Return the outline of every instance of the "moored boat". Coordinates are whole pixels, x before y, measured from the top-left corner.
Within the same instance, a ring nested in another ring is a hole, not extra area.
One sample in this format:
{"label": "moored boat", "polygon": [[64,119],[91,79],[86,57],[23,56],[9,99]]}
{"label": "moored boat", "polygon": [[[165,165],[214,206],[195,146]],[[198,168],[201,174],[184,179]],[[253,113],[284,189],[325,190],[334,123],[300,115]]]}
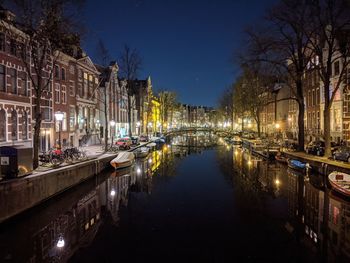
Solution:
{"label": "moored boat", "polygon": [[328,179],[331,185],[334,189],[334,190],[347,196],[350,196],[350,175],[348,174],[336,171],[333,172],[328,175]]}
{"label": "moored boat", "polygon": [[281,154],[277,154],[275,157],[276,161],[283,163],[287,163],[287,158]]}
{"label": "moored boat", "polygon": [[151,148],[145,147],[141,147],[139,148],[134,151],[135,157],[136,158],[144,158],[148,156],[150,149]]}
{"label": "moored boat", "polygon": [[311,168],[309,164],[304,162],[302,162],[298,160],[293,159],[289,159],[288,162],[288,167],[295,170],[302,172],[306,172],[307,170]]}
{"label": "moored boat", "polygon": [[241,139],[239,136],[235,136],[231,141],[233,145],[241,145],[242,144],[242,140]]}
{"label": "moored boat", "polygon": [[134,161],[135,157],[134,153],[132,152],[121,152],[117,155],[118,156],[111,161],[110,160],[110,164],[116,169],[124,168],[132,165]]}

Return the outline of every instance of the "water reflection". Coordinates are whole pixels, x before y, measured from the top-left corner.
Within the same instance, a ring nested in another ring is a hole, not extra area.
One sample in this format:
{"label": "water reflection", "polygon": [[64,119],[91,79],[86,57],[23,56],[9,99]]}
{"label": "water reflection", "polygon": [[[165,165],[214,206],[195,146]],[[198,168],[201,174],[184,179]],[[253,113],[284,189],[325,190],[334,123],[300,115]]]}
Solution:
{"label": "water reflection", "polygon": [[[244,261],[280,261],[303,261],[348,262],[350,253],[350,201],[330,191],[321,176],[312,174],[306,177],[278,163],[264,161],[237,147],[232,147],[223,141],[214,147],[216,138],[201,134],[184,137],[175,137],[171,143],[157,146],[146,158],[137,160],[134,166],[124,170],[110,171],[84,183],[79,186],[15,219],[0,226],[0,261],[13,262],[52,262],[79,261],[81,257],[87,259],[92,255],[107,256],[100,260],[113,262],[124,257],[128,259],[134,251],[139,252],[139,260],[145,255],[164,257],[164,261],[169,260],[169,254],[183,259],[188,256],[205,261],[223,261],[241,256]],[[177,254],[171,254],[175,248]],[[287,258],[291,254],[293,259]]]}
{"label": "water reflection", "polygon": [[329,189],[322,176],[317,174],[313,174],[306,176],[286,167],[285,165],[274,162],[263,161],[251,155],[243,149],[234,147],[229,150],[223,148],[219,153],[219,159],[227,164],[227,155],[232,156],[232,172],[230,173],[234,181],[244,188],[245,194],[251,196],[257,195],[257,199],[263,198],[263,192],[267,193],[272,198],[286,199],[287,213],[284,217],[284,227],[286,231],[293,235],[300,246],[299,253],[300,258],[305,258],[306,251],[315,253],[319,260],[325,262],[349,262],[350,258],[350,200]]}
{"label": "water reflection", "polygon": [[176,163],[174,159],[176,151],[163,147],[152,152],[147,158],[138,160],[134,166],[121,170],[106,173],[95,178],[34,209],[0,226],[0,261],[13,262],[65,262],[81,247],[88,246],[94,239],[100,227],[102,221],[107,219],[115,225],[119,224],[119,209],[128,205],[129,192],[143,192],[147,194],[152,194],[152,177],[160,174],[170,176],[174,174],[174,167]]}

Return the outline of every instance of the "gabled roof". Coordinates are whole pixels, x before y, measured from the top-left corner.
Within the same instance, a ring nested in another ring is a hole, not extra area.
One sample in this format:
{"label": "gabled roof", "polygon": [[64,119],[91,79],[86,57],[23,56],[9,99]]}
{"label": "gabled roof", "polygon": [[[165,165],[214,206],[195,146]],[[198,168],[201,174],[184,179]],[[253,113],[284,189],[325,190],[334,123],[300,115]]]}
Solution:
{"label": "gabled roof", "polygon": [[89,56],[85,56],[85,57],[78,59],[77,58],[77,62],[81,65],[82,65],[86,68],[96,72],[97,74],[101,74],[100,73],[97,69],[92,61]]}

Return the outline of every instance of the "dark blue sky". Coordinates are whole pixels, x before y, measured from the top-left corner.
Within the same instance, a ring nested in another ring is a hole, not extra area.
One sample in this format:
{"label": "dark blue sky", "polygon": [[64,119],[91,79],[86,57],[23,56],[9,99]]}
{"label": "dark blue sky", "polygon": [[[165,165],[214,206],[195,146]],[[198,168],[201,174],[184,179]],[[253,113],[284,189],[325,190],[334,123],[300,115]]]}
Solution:
{"label": "dark blue sky", "polygon": [[238,50],[241,45],[244,28],[248,25],[253,25],[263,16],[264,12],[275,0],[248,0],[244,1],[226,0],[143,0],[128,0],[106,1],[87,0],[84,10],[85,24],[89,31],[85,39],[84,47],[92,59],[96,60],[96,48],[99,37],[103,40],[113,59],[117,59],[125,43],[139,50],[143,60],[143,68],[139,78],[144,78],[151,75],[154,90],[164,89],[176,91],[181,102],[196,105],[216,106],[219,97],[223,90],[229,86],[237,75],[237,71],[230,61],[232,54]]}

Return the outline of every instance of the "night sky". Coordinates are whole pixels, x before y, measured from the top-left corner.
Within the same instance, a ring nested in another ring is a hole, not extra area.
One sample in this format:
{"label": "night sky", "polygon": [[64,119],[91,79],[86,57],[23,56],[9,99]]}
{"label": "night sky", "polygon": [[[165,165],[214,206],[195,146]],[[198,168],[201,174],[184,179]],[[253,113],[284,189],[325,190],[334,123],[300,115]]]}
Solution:
{"label": "night sky", "polygon": [[139,51],[143,59],[143,69],[140,73],[139,79],[151,76],[154,90],[164,89],[176,91],[181,102],[196,105],[216,106],[220,95],[224,89],[228,87],[237,75],[238,71],[231,61],[232,54],[237,51],[242,44],[243,32],[247,25],[254,25],[264,14],[264,10],[278,0],[248,0],[244,1],[224,0],[217,1],[201,0],[128,0],[106,1],[87,0],[84,10],[85,26],[89,29],[84,40],[84,47],[88,54],[96,61],[96,46],[99,38],[103,40],[113,59],[117,59],[125,42]]}

